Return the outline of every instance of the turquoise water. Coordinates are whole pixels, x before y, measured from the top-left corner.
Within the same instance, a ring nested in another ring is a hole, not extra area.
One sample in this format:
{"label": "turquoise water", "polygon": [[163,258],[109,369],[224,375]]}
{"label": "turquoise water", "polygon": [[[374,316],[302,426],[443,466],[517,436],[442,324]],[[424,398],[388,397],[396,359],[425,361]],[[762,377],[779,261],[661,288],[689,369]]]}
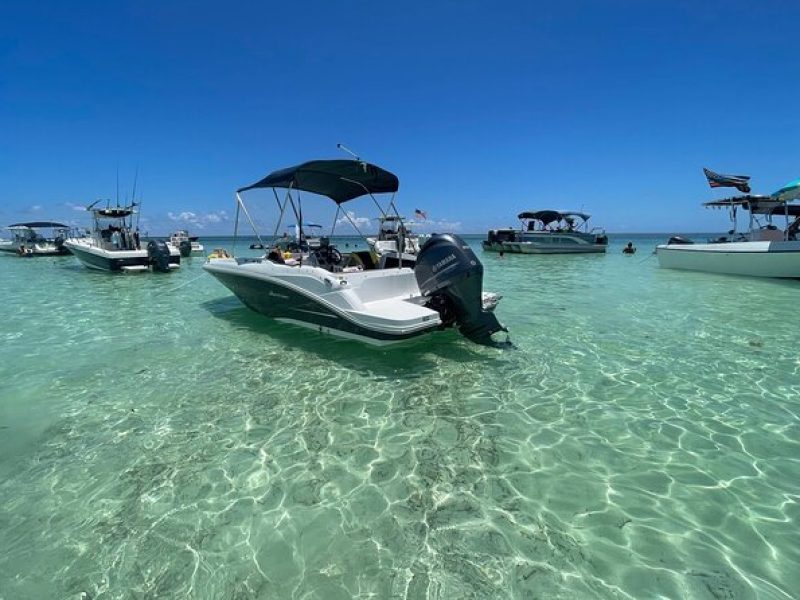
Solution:
{"label": "turquoise water", "polygon": [[32,259],[0,256],[5,293],[0,340],[0,599],[220,598],[794,598],[800,589],[800,368],[795,318],[800,283],[660,270],[650,253],[658,238],[632,238],[640,253],[622,256],[623,238],[613,239],[608,256],[523,256],[483,254],[486,288],[505,294],[497,313],[509,328],[517,350],[505,351],[476,346],[448,331],[417,345],[385,351],[275,323],[249,311],[201,269],[202,259],[188,259],[175,274],[111,275],[87,271],[73,257]]}

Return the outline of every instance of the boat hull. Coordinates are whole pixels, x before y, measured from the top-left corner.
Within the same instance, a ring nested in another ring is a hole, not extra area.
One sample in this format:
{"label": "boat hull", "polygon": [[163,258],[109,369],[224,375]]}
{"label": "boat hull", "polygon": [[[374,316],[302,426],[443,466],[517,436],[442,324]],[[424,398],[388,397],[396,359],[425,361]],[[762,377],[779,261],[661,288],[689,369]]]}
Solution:
{"label": "boat hull", "polygon": [[656,253],[660,267],[664,268],[756,277],[783,278],[800,278],[800,241],[783,241],[779,242],[756,241],[752,242],[740,242],[705,244],[664,244],[656,247]]}
{"label": "boat hull", "polygon": [[337,298],[324,299],[320,293],[311,292],[280,277],[271,277],[253,272],[249,273],[238,267],[234,259],[221,259],[207,262],[204,268],[230,290],[251,310],[281,322],[290,323],[312,329],[318,332],[361,341],[374,345],[386,345],[409,341],[438,329],[440,324],[438,317],[432,317],[429,322],[391,331],[365,315],[363,319],[354,318],[353,313],[336,304]]}
{"label": "boat hull", "polygon": [[496,252],[530,254],[572,254],[605,253],[607,248],[605,244],[575,243],[568,244],[560,243],[516,242],[494,242],[482,241],[483,251]]}
{"label": "boat hull", "polygon": [[[91,269],[110,272],[138,271],[150,268],[151,261],[146,250],[127,250],[111,251],[102,249],[90,244],[68,240],[65,245],[84,266]],[[171,250],[169,260],[170,269],[180,267],[180,254]]]}
{"label": "boat hull", "polygon": [[70,251],[64,246],[46,245],[33,244],[33,245],[25,244],[25,253],[20,252],[20,244],[5,242],[0,242],[0,252],[19,255],[30,256],[62,256],[69,255]]}

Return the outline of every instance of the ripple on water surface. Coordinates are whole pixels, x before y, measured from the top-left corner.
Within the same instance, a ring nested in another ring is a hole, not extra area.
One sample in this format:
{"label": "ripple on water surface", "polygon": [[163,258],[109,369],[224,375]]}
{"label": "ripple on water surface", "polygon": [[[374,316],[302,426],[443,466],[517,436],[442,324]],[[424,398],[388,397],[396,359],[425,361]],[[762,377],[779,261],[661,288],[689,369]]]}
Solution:
{"label": "ripple on water surface", "polygon": [[800,587],[798,369],[794,330],[786,325],[798,291],[797,284],[661,271],[651,261],[619,256],[614,247],[606,257],[483,257],[488,287],[506,295],[497,312],[512,329],[516,351],[479,348],[446,331],[427,342],[387,352],[269,322],[244,308],[192,261],[170,276],[109,276],[76,268],[72,258],[0,262],[11,300],[3,328],[0,431],[0,599],[161,597],[246,598],[791,598]]}

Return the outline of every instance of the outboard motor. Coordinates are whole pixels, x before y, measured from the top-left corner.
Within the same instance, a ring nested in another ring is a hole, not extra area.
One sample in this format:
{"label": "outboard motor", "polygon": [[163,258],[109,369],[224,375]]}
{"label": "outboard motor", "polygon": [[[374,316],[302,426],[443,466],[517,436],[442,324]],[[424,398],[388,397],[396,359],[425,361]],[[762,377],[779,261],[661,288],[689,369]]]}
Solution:
{"label": "outboard motor", "polygon": [[483,266],[469,246],[459,236],[452,234],[432,234],[424,244],[419,252],[414,270],[416,280],[423,295],[429,298],[426,306],[439,313],[444,327],[457,325],[461,333],[473,342],[486,345],[493,345],[491,334],[500,331],[508,331],[499,322],[494,314],[484,309],[482,295]]}
{"label": "outboard motor", "polygon": [[179,250],[181,257],[190,257],[192,250],[191,242],[188,240],[183,240],[179,242]]}
{"label": "outboard motor", "polygon": [[168,245],[162,240],[150,240],[147,245],[147,251],[150,264],[154,271],[166,272],[170,271],[169,263],[171,254]]}

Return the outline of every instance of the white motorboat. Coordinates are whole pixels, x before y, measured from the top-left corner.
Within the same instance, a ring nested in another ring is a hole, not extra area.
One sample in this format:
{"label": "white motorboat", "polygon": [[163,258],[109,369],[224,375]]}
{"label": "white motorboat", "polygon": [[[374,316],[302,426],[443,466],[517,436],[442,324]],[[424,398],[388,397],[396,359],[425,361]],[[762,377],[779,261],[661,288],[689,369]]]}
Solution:
{"label": "white motorboat", "polygon": [[[759,277],[786,278],[800,278],[800,241],[797,237],[800,226],[800,205],[790,203],[800,195],[800,179],[769,196],[747,194],[704,203],[706,207],[727,209],[734,226],[726,235],[699,244],[683,237],[673,236],[667,243],[656,246],[656,253],[660,266],[665,268]],[[742,209],[750,215],[747,232],[737,232],[737,214]],[[783,219],[784,227],[777,225]]]}
{"label": "white motorboat", "polygon": [[11,239],[0,240],[0,251],[26,257],[67,255],[71,252],[63,244],[69,235],[70,227],[64,224],[46,221],[17,223],[7,227],[11,234]]}
{"label": "white motorboat", "polygon": [[189,236],[188,231],[184,230],[179,230],[172,233],[168,242],[170,246],[178,249],[181,257],[204,256],[205,252],[203,245],[199,243],[198,236]]}
{"label": "white motorboat", "polygon": [[132,217],[135,213],[135,203],[129,206],[96,208],[96,202],[86,208],[93,214],[93,229],[89,236],[81,238],[71,238],[65,241],[65,245],[77,258],[85,266],[92,269],[115,272],[139,272],[149,270],[167,272],[180,266],[180,251],[161,240],[152,239],[148,241],[146,247],[142,249],[138,228],[133,227]]}
{"label": "white motorboat", "polygon": [[591,216],[582,212],[547,210],[521,212],[518,217],[522,224],[521,229],[498,229],[489,231],[486,240],[482,241],[482,246],[485,251],[530,254],[552,254],[605,253],[608,245],[608,239],[602,227],[589,230],[588,220]]}
{"label": "white motorboat", "polygon": [[[455,325],[462,334],[477,343],[493,345],[492,334],[505,330],[492,311],[499,300],[498,295],[482,293],[483,267],[467,244],[455,235],[433,235],[421,249],[413,266],[386,267],[385,257],[376,262],[374,254],[368,250],[341,252],[331,244],[329,237],[321,237],[319,248],[287,252],[276,246],[263,258],[217,258],[203,267],[234,293],[248,308],[277,320],[340,336],[378,345],[404,341]],[[358,160],[317,160],[274,172],[258,182],[237,191],[237,218],[240,211],[253,223],[239,194],[256,188],[273,188],[280,212],[278,227],[287,208],[294,213],[298,223],[303,223],[300,191],[330,198],[337,206],[337,218],[342,204],[362,196],[396,192],[400,183],[396,176],[377,166]],[[286,190],[284,200],[279,199],[277,189]]]}
{"label": "white motorboat", "polygon": [[388,214],[378,217],[379,225],[379,231],[377,236],[366,238],[367,243],[378,257],[385,255],[393,256],[396,260],[398,249],[398,245],[402,245],[403,261],[413,261],[420,250],[420,237],[411,231],[405,218],[398,215]]}

